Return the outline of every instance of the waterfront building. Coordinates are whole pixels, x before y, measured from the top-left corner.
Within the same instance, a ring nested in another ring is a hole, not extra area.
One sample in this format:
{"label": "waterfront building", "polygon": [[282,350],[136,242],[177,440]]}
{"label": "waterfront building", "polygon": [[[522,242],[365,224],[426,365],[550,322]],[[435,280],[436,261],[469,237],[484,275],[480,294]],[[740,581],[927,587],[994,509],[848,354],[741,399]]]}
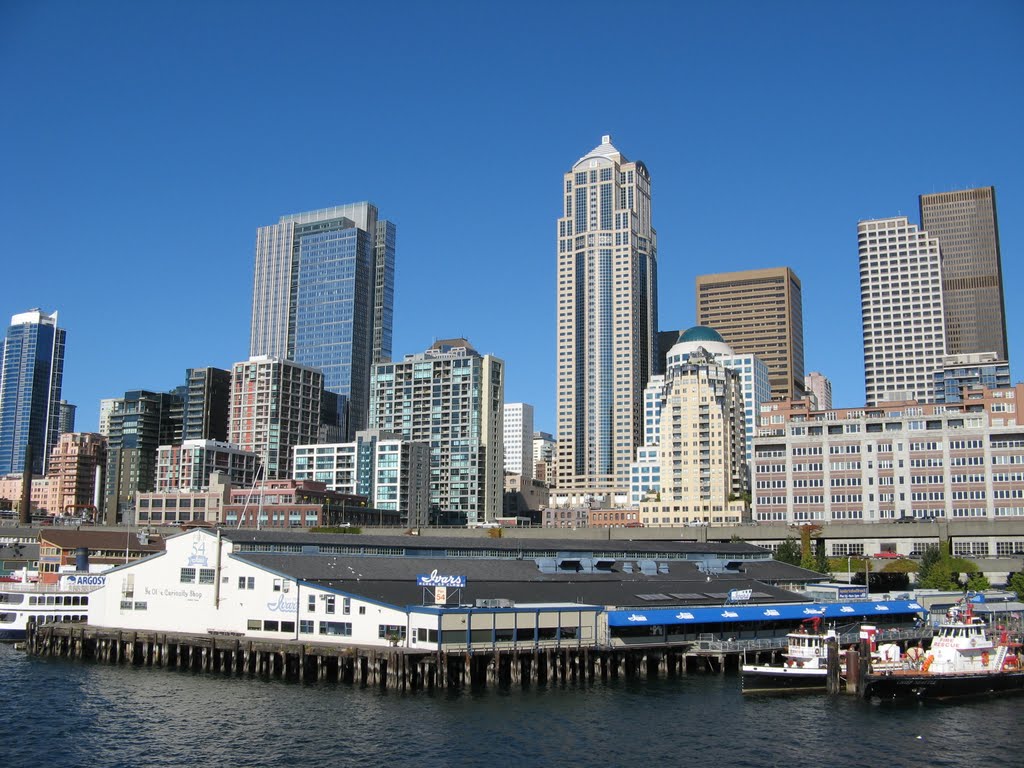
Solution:
{"label": "waterfront building", "polygon": [[773,398],[797,397],[803,395],[804,377],[804,349],[801,281],[788,266],[699,276],[696,280],[697,325],[715,329],[736,354],[758,356],[768,367]]}
{"label": "waterfront building", "polygon": [[182,439],[226,442],[228,438],[232,374],[227,370],[211,367],[186,369],[185,397],[183,407]]}
{"label": "waterfront building", "polygon": [[65,400],[61,400],[59,404],[60,413],[59,422],[59,435],[75,432],[75,423],[77,406]]}
{"label": "waterfront building", "polygon": [[91,521],[96,519],[102,506],[103,476],[107,463],[107,439],[98,433],[62,433],[51,455],[48,476],[56,485],[56,506],[48,511],[54,514],[84,515]]}
{"label": "waterfront building", "polygon": [[945,347],[947,354],[956,355],[994,352],[999,360],[1008,360],[1008,351],[1001,260],[994,186],[925,195],[920,196],[921,228],[937,239],[941,253],[943,304],[945,316]]}
{"label": "waterfront building", "polygon": [[183,387],[171,392],[159,393],[142,390],[129,391],[121,398],[113,399],[104,425],[107,430],[107,462],[104,485],[104,517],[107,525],[116,525],[121,520],[130,522],[137,492],[155,490],[158,448],[162,445],[181,444]]}
{"label": "waterfront building", "polygon": [[427,444],[403,439],[399,435],[373,430],[358,431],[354,441],[341,444],[300,445],[295,447],[293,476],[295,480],[323,482],[328,490],[366,498],[372,508],[398,513],[401,526],[416,527],[427,525],[429,521],[430,493],[430,459]]}
{"label": "waterfront building", "polygon": [[549,433],[537,431],[533,435],[533,444],[532,448],[534,457],[533,472],[534,478],[547,485],[550,490],[556,487],[555,465],[556,453],[556,442],[553,436]]}
{"label": "waterfront building", "polygon": [[[407,537],[226,529],[217,533],[199,528],[167,538],[165,555],[136,561],[106,572],[103,586],[90,596],[88,625],[126,632],[187,634],[256,640],[301,640],[309,647],[336,643],[340,648],[401,648],[403,654],[451,651],[463,655],[495,651],[626,650],[633,645],[687,647],[699,640],[749,640],[763,648],[770,641],[782,642],[794,623],[809,614],[854,620],[883,615],[889,627],[912,627],[920,606],[908,600],[818,603],[784,588],[820,582],[820,574],[773,561],[768,551],[740,542],[689,543],[674,541],[543,540],[461,539],[457,542]],[[745,603],[722,607],[734,594]]]}
{"label": "waterfront building", "polygon": [[401,435],[403,439],[428,445],[430,453],[430,501],[433,508],[470,524],[493,521],[502,511],[503,471],[502,423],[504,392],[504,361],[491,355],[481,355],[464,339],[439,340],[423,353],[405,355],[404,360],[375,365],[371,380],[371,424],[376,429]]}
{"label": "waterfront building", "polygon": [[58,313],[46,314],[37,308],[13,315],[4,341],[0,366],[0,476],[24,472],[25,452],[28,445],[32,447],[32,466],[28,468],[35,475],[45,475],[49,456],[60,435],[61,397],[66,331],[58,326]]}
{"label": "waterfront building", "polygon": [[377,207],[365,202],[280,217],[279,223],[257,229],[250,350],[250,355],[284,358],[322,371],[325,390],[337,395],[343,441],[367,426],[369,376],[371,364],[391,359],[396,228],[393,223],[378,218]]}
{"label": "waterfront building", "polygon": [[230,442],[243,450],[258,455],[263,468],[262,478],[270,480],[290,478],[292,453],[294,446],[318,442],[321,433],[323,388],[323,376],[318,370],[287,360],[265,356],[255,356],[233,365],[230,423]]}
{"label": "waterfront building", "polygon": [[[748,476],[752,459],[752,446],[760,412],[760,405],[772,398],[770,372],[766,364],[754,354],[736,354],[715,329],[702,326],[696,326],[675,334],[677,340],[665,353],[661,366],[662,370],[668,371],[670,361],[681,362],[692,352],[701,347],[711,354],[717,363],[735,371],[739,376],[743,392],[744,412],[744,427]],[[631,502],[636,505],[642,499],[636,493],[636,485],[631,483]],[[651,424],[645,424],[645,445],[649,445],[648,439],[652,436]]]}
{"label": "waterfront building", "polygon": [[650,173],[642,161],[629,162],[612,144],[607,134],[601,144],[579,159],[563,179],[563,212],[558,221],[557,452],[557,492],[553,501],[561,507],[587,503],[626,504],[628,493],[630,466],[636,446],[640,444],[643,424],[641,410],[643,390],[657,366],[657,236],[652,226]]}
{"label": "waterfront building", "polygon": [[534,409],[532,405],[524,403],[505,403],[503,413],[504,472],[522,476],[527,480],[532,479],[534,471],[533,448],[534,420]]}
{"label": "waterfront building", "polygon": [[943,356],[940,367],[934,373],[934,399],[936,403],[962,402],[964,388],[982,388],[997,389],[1011,387],[1009,363],[1005,360],[999,360],[995,352],[985,352],[976,354]]}
{"label": "waterfront building", "polygon": [[817,410],[829,410],[832,406],[832,387],[830,379],[819,372],[813,371],[805,376],[805,389],[807,396],[813,398]]}
{"label": "waterfront building", "polygon": [[637,465],[658,459],[657,485],[642,489],[642,496],[639,500],[640,522],[646,527],[692,524],[726,525],[745,521],[748,511],[744,495],[748,489],[745,444],[745,409],[740,374],[716,361],[712,353],[700,344],[727,346],[723,342],[710,339],[700,343],[695,336],[710,336],[713,331],[698,327],[690,339],[684,333],[668,357],[666,374],[652,378],[644,395],[646,426],[645,446],[638,450]]}
{"label": "waterfront building", "polygon": [[906,216],[864,221],[858,223],[858,232],[866,404],[872,406],[888,401],[916,400],[924,403],[933,401],[933,376],[946,352],[940,249],[936,238],[908,222]]}
{"label": "waterfront building", "polygon": [[260,456],[255,452],[243,450],[231,443],[200,439],[188,439],[179,444],[163,445],[158,447],[155,491],[162,492],[177,490],[198,491],[208,486],[212,473],[222,473],[232,485],[247,487],[253,485],[260,462]]}
{"label": "waterfront building", "polygon": [[1010,388],[969,390],[963,403],[929,404],[914,401],[825,411],[811,410],[808,400],[772,402],[762,405],[760,432],[755,440],[754,519],[759,522],[826,524],[835,521],[870,522],[919,519],[960,520],[998,520],[1024,517],[1024,424],[1020,424],[1015,408],[1024,396],[1024,384]]}

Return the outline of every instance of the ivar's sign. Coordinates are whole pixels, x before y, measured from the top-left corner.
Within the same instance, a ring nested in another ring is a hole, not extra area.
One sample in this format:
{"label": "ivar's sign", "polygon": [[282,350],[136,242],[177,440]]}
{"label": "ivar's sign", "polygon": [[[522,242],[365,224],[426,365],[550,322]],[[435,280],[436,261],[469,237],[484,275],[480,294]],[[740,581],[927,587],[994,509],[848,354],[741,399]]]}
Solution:
{"label": "ivar's sign", "polygon": [[461,588],[466,586],[466,577],[463,575],[440,575],[436,569],[429,574],[421,574],[417,576],[417,585],[425,587],[434,587]]}

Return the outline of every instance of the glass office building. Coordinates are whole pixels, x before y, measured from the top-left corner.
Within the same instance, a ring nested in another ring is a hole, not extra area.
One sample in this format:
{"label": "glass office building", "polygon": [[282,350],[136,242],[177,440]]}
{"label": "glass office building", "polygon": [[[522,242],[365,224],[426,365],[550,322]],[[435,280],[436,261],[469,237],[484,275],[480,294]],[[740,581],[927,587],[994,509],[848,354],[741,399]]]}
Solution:
{"label": "glass office building", "polygon": [[38,475],[45,474],[48,457],[60,436],[61,396],[66,331],[58,327],[58,313],[48,315],[36,308],[13,316],[3,346],[2,371],[0,375],[0,475],[24,472],[25,446],[32,445],[32,473]]}
{"label": "glass office building", "polygon": [[257,234],[250,355],[282,358],[323,371],[325,390],[338,396],[341,423],[345,424],[348,437],[367,426],[370,367],[375,362],[390,360],[391,352],[396,228],[393,223],[379,219],[375,205],[359,203],[282,217],[278,224],[260,228]]}

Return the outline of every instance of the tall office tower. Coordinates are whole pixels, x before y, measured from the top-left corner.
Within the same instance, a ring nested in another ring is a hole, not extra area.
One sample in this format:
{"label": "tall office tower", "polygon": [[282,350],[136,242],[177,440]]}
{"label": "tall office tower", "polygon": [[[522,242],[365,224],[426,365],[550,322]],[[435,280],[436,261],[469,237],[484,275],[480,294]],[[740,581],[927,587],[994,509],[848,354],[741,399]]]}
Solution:
{"label": "tall office tower", "polygon": [[377,207],[365,202],[281,217],[279,223],[257,229],[250,355],[282,358],[322,371],[325,390],[338,395],[340,413],[348,437],[366,426],[370,369],[374,361],[390,359],[393,305],[395,242],[395,225],[377,218]]}
{"label": "tall office tower", "polygon": [[318,370],[289,361],[267,356],[253,356],[247,361],[235,363],[232,372],[232,387],[229,441],[243,450],[257,454],[265,471],[261,479],[275,480],[291,478],[291,455],[293,446],[319,442],[323,393],[323,376]]}
{"label": "tall office tower", "polygon": [[341,444],[320,444],[295,447],[293,478],[299,481],[313,481],[325,483],[328,490],[365,497],[373,509],[398,511],[402,526],[421,526],[429,524],[430,490],[430,466],[428,446],[424,443],[405,440],[396,435],[374,430],[365,430],[357,434],[355,441]]}
{"label": "tall office tower", "polygon": [[921,228],[938,241],[941,252],[943,299],[946,327],[946,353],[952,355],[995,352],[999,359],[1008,361],[1008,351],[1000,251],[994,186],[920,196]]}
{"label": "tall office tower", "polygon": [[59,404],[59,434],[66,434],[75,432],[75,425],[77,406],[62,399]]}
{"label": "tall office tower", "polygon": [[818,410],[830,410],[832,407],[832,393],[831,380],[819,372],[813,371],[805,376],[805,390],[808,395],[812,395],[815,399],[815,408]]}
{"label": "tall office tower", "polygon": [[648,422],[645,445],[638,448],[633,478],[643,477],[642,465],[658,467],[647,488],[640,490],[640,520],[646,526],[672,526],[695,522],[710,524],[734,524],[744,520],[747,510],[742,494],[747,491],[744,429],[745,412],[740,373],[716,362],[711,352],[699,346],[691,351],[683,340],[669,353],[666,374],[653,377],[644,394],[645,411]]}
{"label": "tall office tower", "polygon": [[940,252],[937,238],[909,223],[905,216],[885,219],[863,221],[858,224],[858,239],[864,355],[866,405],[872,406],[884,401],[915,400],[924,403],[934,401],[933,378],[945,354],[945,330]]}
{"label": "tall office tower", "polygon": [[556,441],[550,433],[539,431],[533,434],[534,477],[551,488],[556,487],[555,461],[556,451]]}
{"label": "tall office tower", "polygon": [[[962,402],[964,388],[979,389],[983,388],[996,389],[1007,389],[1011,387],[1011,378],[1009,362],[998,359],[994,351],[967,355],[948,355],[942,358],[941,364],[934,374],[934,399],[936,403],[951,403]],[[1013,404],[1007,404],[1007,410],[1012,413],[1016,410]]]}
{"label": "tall office tower", "polygon": [[58,326],[58,312],[48,315],[36,308],[13,316],[4,341],[0,382],[0,475],[24,472],[25,446],[32,445],[32,474],[45,474],[49,456],[59,437],[61,395],[66,331]]}
{"label": "tall office tower", "polygon": [[120,519],[127,522],[131,519],[136,492],[155,490],[158,448],[162,445],[175,444],[181,442],[183,393],[180,388],[171,392],[129,391],[122,397],[113,400],[107,421],[107,466],[104,485],[104,517],[107,525],[116,525]]}
{"label": "tall office tower", "polygon": [[532,405],[524,403],[505,403],[503,418],[504,472],[520,475],[528,480],[534,477],[533,437],[534,433],[534,409]]}
{"label": "tall office tower", "polygon": [[558,490],[554,503],[564,506],[594,501],[607,505],[626,504],[633,451],[641,440],[643,423],[641,409],[643,391],[657,364],[657,239],[651,224],[650,174],[643,162],[629,162],[612,144],[607,134],[599,145],[577,161],[563,179],[564,207],[558,223],[558,307],[557,462]]}
{"label": "tall office tower", "polygon": [[230,404],[232,375],[230,371],[211,367],[186,370],[186,376],[182,436],[183,440],[209,440],[221,442],[227,441]]}
{"label": "tall office tower", "polygon": [[48,476],[55,484],[56,509],[51,509],[52,513],[84,514],[90,519],[95,519],[101,506],[102,484],[102,475],[107,463],[107,439],[98,433],[77,433],[69,432],[61,435],[51,455]]}
{"label": "tall office tower", "polygon": [[697,325],[714,328],[737,354],[754,354],[768,366],[773,398],[802,397],[804,382],[804,354],[801,282],[788,266],[738,272],[697,276],[696,285]]}
{"label": "tall office tower", "polygon": [[430,449],[430,483],[431,505],[449,520],[465,518],[469,524],[491,521],[501,514],[503,487],[503,439],[504,362],[491,355],[479,355],[464,338],[437,341],[425,352],[405,356],[404,360],[376,365],[372,374],[370,420],[373,428],[401,435],[406,440],[426,443]]}

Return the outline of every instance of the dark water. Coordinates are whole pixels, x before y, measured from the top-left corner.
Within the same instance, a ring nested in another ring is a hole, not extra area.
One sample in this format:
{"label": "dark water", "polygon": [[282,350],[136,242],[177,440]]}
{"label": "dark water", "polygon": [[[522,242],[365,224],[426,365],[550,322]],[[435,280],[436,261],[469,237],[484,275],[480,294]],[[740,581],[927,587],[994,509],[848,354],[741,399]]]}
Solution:
{"label": "dark water", "polygon": [[30,658],[8,646],[0,646],[0,679],[3,683],[5,711],[0,718],[0,766],[272,766],[279,768],[302,766],[652,766],[826,766],[886,768],[893,766],[1024,766],[1024,753],[1017,742],[1024,696],[944,705],[878,706],[847,697],[741,697],[737,677],[693,676],[677,680],[476,692],[398,694],[331,684],[298,684],[247,678],[224,678],[187,672]]}

